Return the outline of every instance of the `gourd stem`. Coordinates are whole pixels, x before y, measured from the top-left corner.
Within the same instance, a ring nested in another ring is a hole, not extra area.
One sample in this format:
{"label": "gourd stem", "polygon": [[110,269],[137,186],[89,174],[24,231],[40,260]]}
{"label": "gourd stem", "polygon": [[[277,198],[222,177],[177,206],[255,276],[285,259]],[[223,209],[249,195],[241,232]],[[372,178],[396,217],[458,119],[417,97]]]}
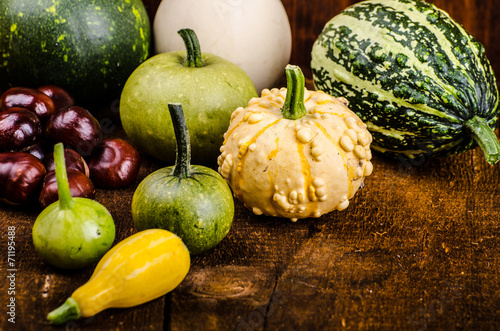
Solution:
{"label": "gourd stem", "polygon": [[47,319],[54,325],[59,325],[67,322],[73,320],[80,319],[81,315],[80,309],[78,303],[74,299],[70,297],[58,308],[54,310],[47,315]]}
{"label": "gourd stem", "polygon": [[490,165],[494,165],[496,163],[500,160],[500,144],[498,139],[494,132],[488,124],[484,118],[478,116],[474,116],[465,123],[465,125],[470,131],[473,138],[477,143],[484,153],[486,160]]}
{"label": "gourd stem", "polygon": [[177,32],[182,38],[184,42],[186,49],[186,58],[183,65],[186,67],[203,67],[203,63],[200,46],[198,39],[195,33],[192,29],[186,29],[182,29]]}
{"label": "gourd stem", "polygon": [[304,100],[305,79],[300,67],[293,65],[288,64],[285,69],[287,80],[287,92],[285,102],[281,110],[282,114],[284,118],[292,120],[296,120],[301,118],[307,114],[305,107]]}
{"label": "gourd stem", "polygon": [[191,150],[189,133],[188,132],[185,117],[183,112],[182,105],[178,103],[169,103],[168,106],[172,121],[177,145],[176,152],[176,157],[174,170],[173,175],[182,178],[186,178],[190,176],[191,172],[190,166],[191,156]]}
{"label": "gourd stem", "polygon": [[62,143],[57,143],[54,147],[54,153],[55,171],[57,184],[58,188],[59,202],[59,209],[69,209],[74,203],[70,190],[68,180],[65,162],[64,151],[64,147]]}

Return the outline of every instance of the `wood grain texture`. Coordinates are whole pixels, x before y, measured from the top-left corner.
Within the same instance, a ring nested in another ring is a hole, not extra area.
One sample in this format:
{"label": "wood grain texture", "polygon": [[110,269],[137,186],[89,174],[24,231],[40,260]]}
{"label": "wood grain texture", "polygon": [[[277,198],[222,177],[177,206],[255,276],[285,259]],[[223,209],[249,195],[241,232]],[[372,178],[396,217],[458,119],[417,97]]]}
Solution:
{"label": "wood grain texture", "polygon": [[[190,272],[180,286],[168,295],[137,307],[128,309],[111,309],[96,316],[55,328],[46,323],[45,316],[89,278],[93,268],[64,273],[47,265],[36,255],[31,239],[31,227],[40,210],[37,206],[25,207],[0,206],[1,242],[0,329],[11,330],[461,330],[499,330],[500,325],[500,164],[489,167],[479,149],[461,155],[436,159],[425,158],[408,165],[374,155],[374,173],[365,180],[365,187],[356,194],[347,210],[293,223],[288,220],[254,215],[237,201],[233,226],[227,237],[213,250],[193,258]],[[282,0],[290,19],[294,42],[291,62],[300,65],[309,76],[310,48],[327,21],[354,1]],[[500,50],[496,39],[500,34],[500,7],[492,0],[435,0],[435,5],[446,10],[484,44],[493,67],[500,73]],[[142,154],[141,171],[135,185],[123,190],[98,190],[96,199],[109,209],[116,223],[118,241],[135,232],[131,217],[130,204],[135,187],[147,174],[166,165]],[[8,298],[7,261],[7,228],[16,225],[16,325],[7,322],[6,306]],[[115,113],[102,112],[117,124],[108,134],[125,138]],[[160,0],[143,0],[152,19]]]}

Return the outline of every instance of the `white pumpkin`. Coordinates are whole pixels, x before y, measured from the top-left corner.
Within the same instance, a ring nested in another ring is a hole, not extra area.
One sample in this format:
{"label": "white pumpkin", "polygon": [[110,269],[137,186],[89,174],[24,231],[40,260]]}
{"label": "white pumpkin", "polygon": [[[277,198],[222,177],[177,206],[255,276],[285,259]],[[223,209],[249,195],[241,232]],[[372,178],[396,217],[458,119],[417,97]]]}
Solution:
{"label": "white pumpkin", "polygon": [[[300,218],[317,217],[335,210],[342,210],[348,207],[349,201],[372,171],[370,144],[373,138],[360,118],[347,107],[348,101],[344,98],[335,98],[321,91],[308,91],[304,86],[303,76],[299,67],[287,66],[288,88],[262,90],[262,97],[251,99],[246,108],[240,107],[233,112],[218,161],[218,170],[231,187],[236,198],[257,215],[261,214],[289,218],[294,221]],[[302,76],[297,82],[295,76],[298,70]]]}
{"label": "white pumpkin", "polygon": [[283,75],[285,66],[290,60],[292,41],[290,26],[286,12],[280,0],[162,0],[157,10],[154,21],[153,30],[156,52],[159,53],[182,50],[184,46],[177,33],[180,29],[189,28],[196,32],[203,52],[219,56],[234,63],[244,70],[251,78],[258,92],[265,88],[271,88]]}

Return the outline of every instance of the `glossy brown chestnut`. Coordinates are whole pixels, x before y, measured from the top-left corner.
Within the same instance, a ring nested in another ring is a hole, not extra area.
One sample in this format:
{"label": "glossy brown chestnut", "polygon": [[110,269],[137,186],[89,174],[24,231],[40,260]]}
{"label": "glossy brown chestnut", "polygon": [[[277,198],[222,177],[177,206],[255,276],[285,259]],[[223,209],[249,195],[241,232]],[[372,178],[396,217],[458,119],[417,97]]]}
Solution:
{"label": "glossy brown chestnut", "polygon": [[54,114],[48,121],[45,127],[45,137],[55,144],[61,142],[66,146],[76,151],[81,155],[85,157],[90,156],[93,150],[100,142],[102,138],[102,134],[100,125],[96,118],[86,109],[78,106],[73,106],[61,109]]}
{"label": "glossy brown chestnut", "polygon": [[59,109],[75,105],[75,101],[73,97],[64,89],[58,86],[54,85],[45,85],[38,88],[38,90],[42,92],[51,98],[54,103],[56,111],[60,110]]}
{"label": "glossy brown chestnut", "polygon": [[[67,175],[70,191],[72,197],[82,197],[91,199],[95,199],[95,189],[91,180],[80,171],[73,169],[67,169]],[[54,202],[59,200],[57,181],[55,171],[52,171],[47,173],[43,181],[43,186],[40,192],[39,201],[41,206],[44,208]]]}
{"label": "glossy brown chestnut", "polygon": [[[80,154],[73,150],[64,148],[64,152],[65,164],[67,169],[73,169],[81,172],[89,178],[89,168],[84,158]],[[50,153],[46,155],[44,161],[44,165],[48,173],[55,170],[54,153]]]}
{"label": "glossy brown chestnut", "polygon": [[124,188],[129,186],[136,180],[140,166],[140,157],[138,151],[130,144],[122,139],[115,138],[104,140],[94,151],[88,161],[88,165],[90,170],[90,177],[97,187],[108,188]]}
{"label": "glossy brown chestnut", "polygon": [[42,92],[36,89],[23,87],[13,87],[4,92],[0,98],[2,112],[13,107],[20,107],[28,109],[36,114],[42,123],[48,120],[55,112],[55,105],[51,98]]}
{"label": "glossy brown chestnut", "polygon": [[7,151],[18,151],[24,148],[35,144],[41,140],[42,132],[42,126],[37,116],[27,109],[18,107],[12,107],[0,113],[0,152]]}
{"label": "glossy brown chestnut", "polygon": [[36,157],[28,153],[16,152],[5,152],[0,154],[0,189],[0,201],[15,205],[27,203],[36,198],[42,185],[43,179],[46,174],[46,170],[42,162]]}
{"label": "glossy brown chestnut", "polygon": [[21,152],[28,153],[36,157],[42,161],[43,163],[46,153],[45,148],[44,148],[42,143],[37,143],[37,144],[29,146],[19,151]]}

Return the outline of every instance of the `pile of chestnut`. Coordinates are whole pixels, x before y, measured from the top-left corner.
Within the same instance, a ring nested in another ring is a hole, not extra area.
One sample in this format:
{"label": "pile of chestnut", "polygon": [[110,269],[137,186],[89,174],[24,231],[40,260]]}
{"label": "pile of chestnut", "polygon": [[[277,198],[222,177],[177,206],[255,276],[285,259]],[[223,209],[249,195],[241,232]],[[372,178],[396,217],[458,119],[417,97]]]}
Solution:
{"label": "pile of chestnut", "polygon": [[16,205],[38,200],[43,208],[58,200],[57,184],[54,169],[53,146],[61,141],[65,148],[65,158],[68,180],[72,197],[95,198],[95,187],[106,188],[126,188],[134,182],[139,172],[140,160],[138,151],[125,140],[117,138],[104,139],[99,121],[85,108],[75,105],[75,100],[68,92],[58,86],[48,85],[37,88],[16,87],[8,89],[0,97],[0,189],[0,201]]}

